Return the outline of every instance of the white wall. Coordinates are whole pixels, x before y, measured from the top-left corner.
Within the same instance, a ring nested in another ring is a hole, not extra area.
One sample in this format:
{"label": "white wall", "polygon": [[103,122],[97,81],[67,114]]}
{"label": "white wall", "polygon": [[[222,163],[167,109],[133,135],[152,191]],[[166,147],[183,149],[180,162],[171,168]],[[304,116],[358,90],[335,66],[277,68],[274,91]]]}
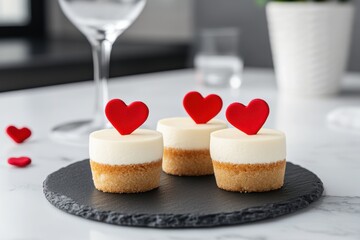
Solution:
{"label": "white wall", "polygon": [[[192,40],[193,30],[193,0],[148,0],[144,10],[140,16],[135,22],[124,34],[121,38],[157,41],[187,42]],[[48,30],[52,38],[53,37],[80,38],[81,36],[77,29],[75,29],[62,13],[58,5],[57,1],[51,0],[53,1],[47,1],[47,10]]]}

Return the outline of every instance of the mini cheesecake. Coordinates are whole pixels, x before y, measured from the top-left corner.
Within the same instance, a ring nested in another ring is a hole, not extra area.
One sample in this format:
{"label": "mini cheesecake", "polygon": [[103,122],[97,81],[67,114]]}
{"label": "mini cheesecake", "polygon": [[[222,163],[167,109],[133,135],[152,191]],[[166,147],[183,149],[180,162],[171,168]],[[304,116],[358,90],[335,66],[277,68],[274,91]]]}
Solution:
{"label": "mini cheesecake", "polygon": [[285,169],[286,165],[286,141],[284,133],[276,130],[268,129],[262,129],[255,135],[248,135],[234,128],[230,128],[211,133],[210,150],[217,186],[222,189],[230,191],[243,192],[263,192],[278,189],[282,187],[284,182]]}
{"label": "mini cheesecake", "polygon": [[117,193],[132,193],[148,191],[159,187],[161,170],[161,166],[163,151],[163,141],[162,134],[156,131],[141,129],[135,130],[131,135],[121,135],[114,129],[105,129],[90,133],[89,148],[90,162],[93,180],[96,189],[104,192]]}
{"label": "mini cheesecake", "polygon": [[210,144],[210,134],[214,131],[226,128],[227,124],[223,121],[214,119],[205,124],[197,124],[190,118],[167,118],[159,121],[157,125],[157,130],[163,134],[164,142],[164,150],[162,167],[164,172],[174,175],[183,176],[197,176],[213,174],[213,168],[209,150]]}

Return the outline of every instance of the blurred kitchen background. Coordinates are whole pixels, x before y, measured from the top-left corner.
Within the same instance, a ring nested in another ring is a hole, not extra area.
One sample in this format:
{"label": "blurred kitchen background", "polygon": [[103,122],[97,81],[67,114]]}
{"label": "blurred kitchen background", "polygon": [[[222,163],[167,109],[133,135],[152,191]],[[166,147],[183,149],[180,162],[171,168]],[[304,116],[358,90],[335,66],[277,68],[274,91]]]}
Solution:
{"label": "blurred kitchen background", "polygon": [[[265,7],[257,5],[255,1],[247,0],[148,0],[146,7],[140,16],[135,22],[117,41],[114,46],[111,59],[111,77],[178,69],[193,67],[193,58],[199,42],[198,33],[203,29],[211,28],[236,27],[240,31],[241,52],[245,67],[273,67]],[[83,35],[69,22],[60,9],[58,1],[34,0],[0,0],[0,91],[6,91],[88,80],[93,80],[93,71],[90,45]],[[353,27],[352,42],[347,70],[360,72],[360,15],[356,14]],[[358,11],[360,11],[360,1],[353,1]]]}

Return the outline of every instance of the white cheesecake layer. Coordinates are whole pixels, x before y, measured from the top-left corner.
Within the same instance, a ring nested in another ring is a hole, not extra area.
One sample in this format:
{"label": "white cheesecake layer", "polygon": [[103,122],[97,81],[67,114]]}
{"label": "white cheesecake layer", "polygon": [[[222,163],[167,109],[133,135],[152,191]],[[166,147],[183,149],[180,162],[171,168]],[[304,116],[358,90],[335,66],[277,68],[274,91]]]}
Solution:
{"label": "white cheesecake layer", "polygon": [[205,124],[197,124],[190,118],[186,118],[169,118],[160,120],[157,125],[157,130],[163,134],[164,142],[164,146],[179,149],[190,150],[209,149],[210,145],[210,133],[222,129],[227,128],[227,123],[221,120],[214,119]]}
{"label": "white cheesecake layer", "polygon": [[271,163],[286,159],[286,139],[285,134],[279,131],[271,129],[262,129],[255,135],[248,135],[235,128],[230,128],[228,129],[220,130],[212,133],[211,135],[210,150],[211,158],[216,161],[236,164],[248,164]]}
{"label": "white cheesecake layer", "polygon": [[101,164],[118,165],[141,164],[156,161],[162,159],[163,151],[163,141],[162,134],[154,130],[138,129],[129,135],[122,135],[114,129],[105,129],[103,130],[96,131],[90,134],[89,145],[89,154],[91,160]]}

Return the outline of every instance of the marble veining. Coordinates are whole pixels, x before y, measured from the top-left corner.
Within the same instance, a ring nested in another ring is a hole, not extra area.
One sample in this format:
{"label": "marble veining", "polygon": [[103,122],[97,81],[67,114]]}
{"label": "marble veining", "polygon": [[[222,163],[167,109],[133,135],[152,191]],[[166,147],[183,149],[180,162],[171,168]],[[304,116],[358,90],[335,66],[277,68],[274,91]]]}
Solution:
{"label": "marble veining", "polygon": [[41,189],[38,185],[34,184],[26,184],[22,185],[10,186],[11,187],[7,190],[10,192],[19,191],[39,191],[39,189]]}

